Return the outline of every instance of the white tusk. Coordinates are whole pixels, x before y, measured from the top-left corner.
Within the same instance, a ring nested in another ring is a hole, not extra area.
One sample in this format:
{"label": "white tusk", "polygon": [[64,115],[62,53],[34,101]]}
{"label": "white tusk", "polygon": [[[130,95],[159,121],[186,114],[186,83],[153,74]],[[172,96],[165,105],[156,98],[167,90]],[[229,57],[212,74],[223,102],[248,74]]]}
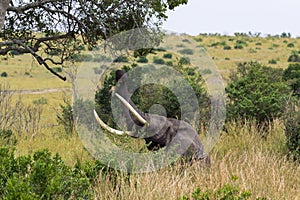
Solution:
{"label": "white tusk", "polygon": [[124,135],[124,133],[131,136],[134,136],[134,133],[130,131],[122,131],[114,129],[105,124],[100,118],[95,110],[94,111],[94,115],[96,119],[96,120],[100,125],[101,127],[111,133],[119,135]]}
{"label": "white tusk", "polygon": [[139,121],[141,123],[144,125],[148,123],[147,122],[134,108],[121,96],[117,93],[114,94],[120,99],[120,100],[130,111]]}

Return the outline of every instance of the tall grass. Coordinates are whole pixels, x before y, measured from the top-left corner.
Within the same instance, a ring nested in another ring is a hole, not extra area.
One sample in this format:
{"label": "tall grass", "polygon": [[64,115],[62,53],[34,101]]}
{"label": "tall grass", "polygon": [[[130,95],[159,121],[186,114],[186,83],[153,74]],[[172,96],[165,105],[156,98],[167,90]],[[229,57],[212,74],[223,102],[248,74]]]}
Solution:
{"label": "tall grass", "polygon": [[208,189],[215,191],[219,188],[227,184],[231,184],[243,190],[248,190],[251,194],[251,199],[255,199],[258,197],[265,197],[268,199],[300,199],[300,193],[299,187],[300,179],[300,167],[298,163],[289,160],[283,153],[284,145],[284,134],[280,122],[276,122],[274,127],[270,127],[268,136],[264,139],[262,139],[255,125],[250,123],[243,126],[239,123],[230,124],[231,128],[230,132],[222,137],[211,154],[213,162],[209,169],[200,166],[196,164],[183,166],[178,164],[169,167],[162,170],[151,173],[126,175],[121,173],[118,177],[116,181],[112,181],[108,174],[100,177],[96,182],[94,187],[96,199],[178,199],[184,195],[189,196],[192,200],[192,194],[197,187],[204,191]]}

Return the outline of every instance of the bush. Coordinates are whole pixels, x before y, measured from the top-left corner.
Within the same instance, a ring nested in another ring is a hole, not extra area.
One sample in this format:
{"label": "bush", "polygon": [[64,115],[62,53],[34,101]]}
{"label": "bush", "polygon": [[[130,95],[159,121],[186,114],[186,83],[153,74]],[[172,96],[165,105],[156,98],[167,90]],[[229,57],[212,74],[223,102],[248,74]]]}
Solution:
{"label": "bush", "polygon": [[116,58],[113,62],[118,63],[122,62],[126,63],[130,62],[129,61],[127,56],[120,56]]}
{"label": "bush", "polygon": [[52,71],[59,72],[57,73],[62,72],[62,68],[60,67],[53,67],[52,69],[54,70]]}
{"label": "bush", "polygon": [[274,59],[272,59],[267,62],[270,64],[277,64],[277,61]]}
{"label": "bush", "polygon": [[300,161],[300,116],[299,111],[296,110],[300,107],[299,103],[295,103],[298,101],[293,101],[289,106],[286,113],[287,113],[285,123],[285,130],[286,140],[286,144],[292,156]]}
{"label": "bush", "polygon": [[47,150],[36,151],[33,156],[22,156],[15,158],[14,152],[5,147],[0,147],[0,169],[6,169],[4,170],[0,170],[0,198],[3,199],[92,199],[92,192],[90,189],[93,177],[89,178],[83,167],[78,166],[77,168],[72,169],[64,164],[64,163],[58,154],[54,156]]}
{"label": "bush", "polygon": [[6,72],[2,72],[1,75],[1,77],[7,77],[8,75],[8,73]]}
{"label": "bush", "polygon": [[17,144],[17,140],[15,136],[11,130],[0,130],[0,146],[13,146]]}
{"label": "bush", "polygon": [[163,58],[170,59],[172,58],[172,54],[170,53],[166,53],[168,54],[165,54],[164,53]]}
{"label": "bush", "polygon": [[234,46],[234,49],[243,49],[243,45],[239,44],[238,44]]}
{"label": "bush", "polygon": [[137,62],[142,63],[148,63],[148,59],[145,57],[140,57],[137,61]]}
{"label": "bush", "polygon": [[300,62],[300,57],[298,52],[294,51],[293,51],[291,55],[289,56],[288,61],[289,62]]}
{"label": "bush", "polygon": [[193,50],[191,49],[184,49],[177,51],[182,54],[191,55],[193,55]]}
{"label": "bush", "polygon": [[184,57],[180,58],[180,59],[178,63],[179,66],[186,65],[190,65],[191,63],[189,58],[187,57]]}
{"label": "bush", "polygon": [[226,45],[222,48],[225,50],[231,50],[231,46],[227,45]]}
{"label": "bush", "polygon": [[165,63],[164,59],[155,57],[153,59],[153,63],[158,64],[165,64]]}
{"label": "bush", "polygon": [[290,43],[286,46],[289,48],[293,48],[295,46],[294,43]]}
{"label": "bush", "polygon": [[284,70],[283,77],[284,80],[287,81],[288,85],[290,86],[292,91],[293,91],[293,94],[299,97],[300,97],[300,63],[292,63],[294,64],[290,64],[287,69]]}
{"label": "bush", "polygon": [[228,98],[227,111],[227,120],[229,121],[241,118],[246,119],[253,119],[260,125],[265,125],[277,118],[282,116],[285,107],[285,103],[288,98],[290,91],[287,85],[282,79],[283,70],[264,66],[256,62],[239,63],[237,70],[230,75],[230,80],[226,89]]}
{"label": "bush", "polygon": [[173,62],[172,61],[168,61],[165,63],[167,66],[171,66],[172,67],[173,66]]}
{"label": "bush", "polygon": [[[182,196],[179,200],[213,200],[217,199],[224,200],[245,200],[250,199],[251,195],[251,192],[242,190],[235,186],[231,184],[225,184],[225,185],[221,187],[214,191],[209,189],[203,191],[199,188],[196,188],[193,193],[192,191],[191,197],[193,198],[191,198],[187,195]],[[256,197],[255,199],[258,200],[266,200],[265,196],[261,198]]]}

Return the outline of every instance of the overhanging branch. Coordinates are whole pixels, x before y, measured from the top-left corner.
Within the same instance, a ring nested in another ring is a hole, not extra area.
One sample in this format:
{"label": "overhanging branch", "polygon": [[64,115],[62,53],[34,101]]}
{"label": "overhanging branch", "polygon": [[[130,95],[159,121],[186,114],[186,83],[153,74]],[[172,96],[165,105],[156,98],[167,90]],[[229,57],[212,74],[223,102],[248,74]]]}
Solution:
{"label": "overhanging branch", "polygon": [[66,81],[66,77],[62,76],[56,72],[51,68],[49,66],[36,52],[27,46],[22,42],[19,40],[13,40],[14,43],[19,45],[21,46],[34,56],[34,57],[38,62],[40,65],[44,65],[46,69],[59,78],[64,81]]}

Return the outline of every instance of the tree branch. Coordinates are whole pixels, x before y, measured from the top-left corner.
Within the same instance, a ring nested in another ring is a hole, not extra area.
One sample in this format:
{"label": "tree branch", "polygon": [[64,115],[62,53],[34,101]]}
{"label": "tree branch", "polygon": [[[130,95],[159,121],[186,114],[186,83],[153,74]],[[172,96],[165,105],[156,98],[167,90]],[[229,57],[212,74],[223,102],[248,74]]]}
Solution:
{"label": "tree branch", "polygon": [[19,40],[13,40],[14,43],[19,45],[21,46],[33,55],[36,60],[37,60],[40,65],[44,65],[47,70],[48,70],[53,74],[59,78],[64,81],[66,81],[66,77],[62,76],[54,71],[54,70],[50,68],[46,62],[37,54],[36,54],[34,50],[33,50],[27,46],[22,42]]}

